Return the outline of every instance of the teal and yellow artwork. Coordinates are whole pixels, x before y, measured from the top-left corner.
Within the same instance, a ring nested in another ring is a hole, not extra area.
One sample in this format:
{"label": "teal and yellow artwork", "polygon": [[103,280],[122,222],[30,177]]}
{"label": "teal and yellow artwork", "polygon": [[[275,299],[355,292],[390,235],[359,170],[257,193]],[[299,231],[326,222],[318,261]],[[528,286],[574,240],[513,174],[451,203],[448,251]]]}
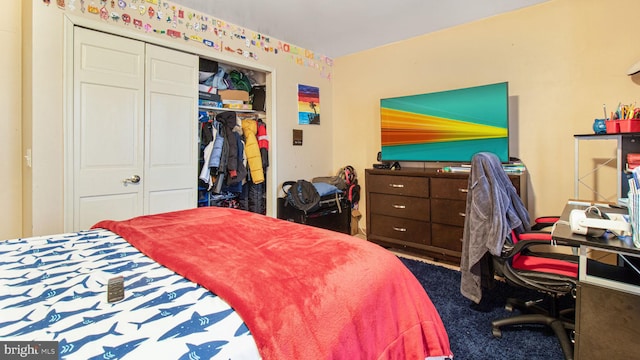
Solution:
{"label": "teal and yellow artwork", "polygon": [[467,161],[480,149],[505,149],[505,154],[498,154],[503,160],[508,159],[508,98],[505,83],[410,96],[382,99],[380,108],[382,152],[385,158],[409,161],[423,161],[426,155],[429,159],[445,159],[453,161]]}

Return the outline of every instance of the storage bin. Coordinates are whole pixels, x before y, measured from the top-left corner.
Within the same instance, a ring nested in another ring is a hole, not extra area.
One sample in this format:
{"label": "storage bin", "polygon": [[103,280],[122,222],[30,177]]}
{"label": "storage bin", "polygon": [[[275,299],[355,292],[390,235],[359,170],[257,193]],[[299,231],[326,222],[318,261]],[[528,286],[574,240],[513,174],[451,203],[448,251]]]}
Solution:
{"label": "storage bin", "polygon": [[605,121],[606,127],[606,133],[610,134],[613,133],[618,133],[620,132],[620,128],[618,122],[618,120],[607,120],[609,121]]}
{"label": "storage bin", "polygon": [[620,124],[620,132],[624,133],[629,132],[640,132],[640,119],[629,119],[625,120],[617,120]]}
{"label": "storage bin", "polygon": [[640,119],[624,119],[622,120],[611,120],[605,121],[606,125],[606,131],[608,134],[615,133],[623,133],[636,132],[640,132]]}
{"label": "storage bin", "polygon": [[323,208],[315,212],[305,214],[303,211],[296,209],[290,205],[286,205],[286,199],[281,197],[277,199],[278,204],[277,217],[281,219],[312,226],[335,231],[347,234],[351,234],[351,205],[346,199],[342,199],[338,209],[338,204],[329,207]]}

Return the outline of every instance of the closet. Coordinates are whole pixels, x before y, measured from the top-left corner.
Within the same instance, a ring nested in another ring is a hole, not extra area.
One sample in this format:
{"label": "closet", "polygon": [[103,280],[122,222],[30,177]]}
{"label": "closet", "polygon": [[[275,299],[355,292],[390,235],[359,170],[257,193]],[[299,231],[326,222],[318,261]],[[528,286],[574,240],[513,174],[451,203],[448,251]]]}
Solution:
{"label": "closet", "polygon": [[[65,229],[71,231],[87,229],[100,220],[107,219],[120,220],[142,215],[192,208],[203,205],[220,205],[199,178],[203,163],[202,124],[199,118],[203,110],[212,122],[218,114],[231,110],[241,120],[248,117],[254,121],[266,122],[264,104],[260,110],[224,107],[199,104],[200,55],[155,45],[138,40],[76,26],[73,30],[72,66],[68,66],[72,80],[68,83],[73,89],[69,107],[71,114],[67,123],[65,188],[71,195],[65,195]],[[266,213],[266,181],[254,185],[249,177],[244,176],[240,193],[235,193],[234,207]],[[237,69],[252,76],[254,85],[264,88],[267,73],[238,68],[232,64],[223,64],[229,71]]]}
{"label": "closet", "polygon": [[266,181],[269,162],[269,147],[265,111],[265,82],[266,74],[201,57],[199,63],[199,90],[198,111],[199,135],[198,206],[213,206],[228,207],[266,214]]}

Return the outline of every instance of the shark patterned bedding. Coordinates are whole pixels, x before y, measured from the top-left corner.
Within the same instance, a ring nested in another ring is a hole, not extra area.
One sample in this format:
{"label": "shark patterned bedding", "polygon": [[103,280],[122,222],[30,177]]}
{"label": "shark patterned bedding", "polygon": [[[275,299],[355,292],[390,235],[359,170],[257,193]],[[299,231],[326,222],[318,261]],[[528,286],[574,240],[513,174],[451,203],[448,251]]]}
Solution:
{"label": "shark patterned bedding", "polygon": [[[154,358],[148,355],[160,355],[164,359],[198,358],[233,359],[256,359],[258,354],[254,340],[239,316],[221,299],[207,290],[149,259],[116,234],[106,230],[98,229],[71,234],[11,240],[0,243],[0,341],[58,341],[60,359],[131,359]],[[117,276],[124,276],[125,299],[108,304],[106,292],[107,280]]]}
{"label": "shark patterned bedding", "polygon": [[[123,221],[102,221],[89,230],[74,234],[11,240],[0,243],[0,341],[58,341],[62,359],[118,358],[209,359],[444,359],[452,357],[446,331],[436,310],[422,287],[397,257],[376,245],[344,234],[294,223],[244,211],[212,207],[187,210],[139,217]],[[124,299],[107,303],[107,282],[120,276],[124,277]]]}

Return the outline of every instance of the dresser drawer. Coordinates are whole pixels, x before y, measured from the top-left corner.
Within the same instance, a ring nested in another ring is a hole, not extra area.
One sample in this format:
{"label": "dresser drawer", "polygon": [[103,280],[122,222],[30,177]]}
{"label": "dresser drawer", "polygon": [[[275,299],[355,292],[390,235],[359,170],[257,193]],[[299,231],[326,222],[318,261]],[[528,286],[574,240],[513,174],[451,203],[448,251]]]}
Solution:
{"label": "dresser drawer", "polygon": [[431,198],[431,222],[459,226],[464,226],[466,204],[466,200],[459,200],[437,199]]}
{"label": "dresser drawer", "polygon": [[467,195],[468,191],[468,179],[435,178],[431,178],[431,197],[434,198],[447,199],[466,200]]}
{"label": "dresser drawer", "polygon": [[[469,174],[461,173],[442,173],[431,167],[417,168],[403,167],[403,170],[366,169],[365,175],[366,205],[366,230],[368,239],[386,247],[397,247],[419,256],[427,256],[440,261],[460,264],[468,190]],[[526,173],[508,175],[522,198],[526,201]]]}
{"label": "dresser drawer", "polygon": [[403,176],[381,175],[367,177],[367,190],[372,193],[380,193],[396,195],[403,195],[419,197],[429,197],[429,178],[425,177]]}
{"label": "dresser drawer", "polygon": [[432,230],[431,245],[437,247],[460,252],[462,251],[462,244],[463,232],[464,228],[459,226],[446,225],[433,223],[431,225]]}
{"label": "dresser drawer", "polygon": [[380,236],[415,243],[428,245],[430,242],[430,225],[428,222],[375,214],[371,214],[371,235]]}
{"label": "dresser drawer", "polygon": [[430,200],[424,198],[376,193],[370,193],[369,204],[371,213],[411,219],[425,221],[429,221],[430,205]]}

